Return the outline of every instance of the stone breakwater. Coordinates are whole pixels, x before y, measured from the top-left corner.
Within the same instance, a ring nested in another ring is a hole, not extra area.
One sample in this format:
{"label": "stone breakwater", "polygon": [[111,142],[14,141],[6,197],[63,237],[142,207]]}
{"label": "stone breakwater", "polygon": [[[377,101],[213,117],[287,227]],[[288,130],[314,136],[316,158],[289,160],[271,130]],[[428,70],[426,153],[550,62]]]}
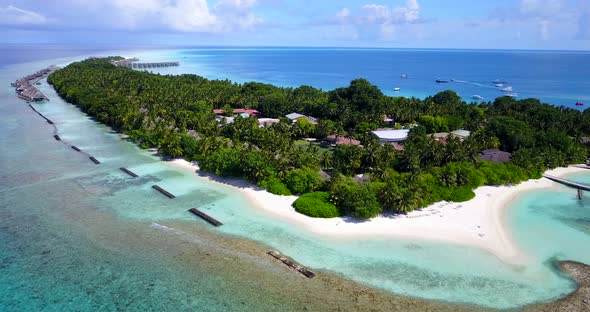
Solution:
{"label": "stone breakwater", "polygon": [[17,80],[11,84],[15,89],[18,96],[19,97],[27,101],[38,101],[49,100],[46,95],[39,91],[35,85],[40,80],[46,78],[50,74],[58,68],[52,65],[52,66],[29,75]]}

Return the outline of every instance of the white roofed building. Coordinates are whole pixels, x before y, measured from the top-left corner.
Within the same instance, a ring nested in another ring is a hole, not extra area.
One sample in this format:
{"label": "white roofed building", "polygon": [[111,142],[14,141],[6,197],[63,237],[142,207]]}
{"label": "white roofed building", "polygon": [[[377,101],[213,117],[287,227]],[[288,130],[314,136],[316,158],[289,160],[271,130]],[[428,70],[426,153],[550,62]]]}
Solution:
{"label": "white roofed building", "polygon": [[458,130],[455,130],[450,133],[458,137],[462,140],[468,138],[470,136],[471,132],[467,130],[462,129]]}
{"label": "white roofed building", "polygon": [[371,133],[377,137],[381,143],[385,143],[400,142],[405,141],[408,137],[410,129],[402,129],[398,130],[396,129],[382,129],[380,130],[371,131]]}
{"label": "white roofed building", "polygon": [[295,122],[300,119],[304,118],[308,120],[309,122],[313,124],[317,124],[318,122],[318,120],[316,118],[304,115],[297,113],[291,113],[284,116],[289,119],[293,122]]}

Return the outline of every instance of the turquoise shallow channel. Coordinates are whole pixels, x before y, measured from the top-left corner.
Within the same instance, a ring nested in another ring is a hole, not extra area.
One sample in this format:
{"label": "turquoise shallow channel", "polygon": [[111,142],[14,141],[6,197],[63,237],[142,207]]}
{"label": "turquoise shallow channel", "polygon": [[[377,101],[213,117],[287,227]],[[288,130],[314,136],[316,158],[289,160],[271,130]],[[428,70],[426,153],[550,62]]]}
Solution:
{"label": "turquoise shallow channel", "polygon": [[[515,267],[502,262],[489,253],[471,248],[434,243],[388,239],[346,239],[324,238],[258,211],[239,193],[228,187],[209,183],[190,172],[178,169],[130,143],[108,128],[93,121],[75,107],[61,100],[44,80],[39,88],[52,99],[46,103],[34,104],[35,108],[55,122],[62,139],[95,156],[103,164],[95,165],[85,156],[54,140],[51,127],[15,95],[9,83],[17,78],[52,64],[63,65],[74,59],[61,59],[5,66],[0,75],[0,311],[47,310],[113,310],[131,307],[140,311],[143,306],[189,310],[197,306],[206,306],[208,310],[272,310],[278,304],[273,297],[258,297],[246,290],[236,290],[241,281],[252,276],[214,271],[204,264],[187,267],[164,256],[171,249],[197,249],[212,242],[198,237],[236,238],[250,240],[277,249],[314,270],[334,273],[360,283],[402,295],[497,308],[510,308],[559,299],[576,289],[575,283],[555,270],[554,260],[571,260],[590,263],[590,212],[589,195],[582,201],[576,200],[574,191],[563,188],[552,191],[532,191],[518,198],[508,212],[509,225],[517,242],[534,260],[528,267]],[[195,206],[224,223],[223,227],[213,228],[196,220],[186,210]],[[180,244],[171,239],[163,246],[153,246],[153,240],[171,233],[186,237]],[[172,201],[150,188],[156,183],[178,196]],[[123,165],[141,176],[133,180],[117,169]],[[112,301],[113,296],[126,298],[126,306],[118,306]],[[590,172],[572,178],[590,184]],[[192,224],[181,229],[173,226],[184,222]]]}

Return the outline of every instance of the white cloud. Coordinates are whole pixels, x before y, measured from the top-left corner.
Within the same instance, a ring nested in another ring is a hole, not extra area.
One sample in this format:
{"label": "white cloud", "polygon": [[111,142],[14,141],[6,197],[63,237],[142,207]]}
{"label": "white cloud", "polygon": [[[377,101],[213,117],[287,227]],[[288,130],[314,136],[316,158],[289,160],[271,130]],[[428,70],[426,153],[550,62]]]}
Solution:
{"label": "white cloud", "polygon": [[417,0],[408,0],[405,7],[396,7],[393,11],[393,15],[395,20],[403,21],[411,23],[419,19],[420,17],[420,8],[419,4]]}
{"label": "white cloud", "polygon": [[38,25],[45,24],[49,21],[46,17],[38,13],[31,11],[24,10],[11,5],[4,8],[0,7],[0,24],[5,25]]}
{"label": "white cloud", "polygon": [[172,5],[166,5],[161,8],[161,22],[175,30],[184,31],[210,31],[214,32],[220,30],[222,26],[218,24],[220,23],[217,17],[210,12],[206,0],[178,0]]}
{"label": "white cloud", "polygon": [[215,6],[215,10],[219,10],[234,11],[232,10],[241,11],[246,10],[251,8],[258,4],[257,0],[220,0]]}
{"label": "white cloud", "polygon": [[352,12],[347,8],[341,9],[336,15],[338,23],[346,25],[354,25],[366,36],[372,37],[376,34],[383,39],[393,39],[400,25],[416,23],[421,20],[420,13],[420,6],[417,0],[408,0],[404,6],[399,6],[392,8],[388,6],[380,4],[366,4],[362,6],[360,11],[356,12]]}
{"label": "white cloud", "polygon": [[347,8],[343,8],[335,14],[339,18],[345,18],[349,16],[350,16],[351,10]]}
{"label": "white cloud", "polygon": [[83,28],[90,24],[103,29],[134,30],[167,30],[183,32],[220,33],[248,30],[262,24],[262,19],[253,12],[258,3],[258,0],[219,0],[211,4],[206,0],[103,0],[99,1],[77,0],[63,0],[62,7],[69,7],[68,12],[77,12],[79,16],[73,16],[72,20],[62,21],[62,25],[73,27],[77,26]]}
{"label": "white cloud", "polygon": [[521,15],[525,17],[540,18],[549,18],[554,16],[558,14],[562,9],[565,4],[563,0],[520,0],[519,7],[519,11]]}

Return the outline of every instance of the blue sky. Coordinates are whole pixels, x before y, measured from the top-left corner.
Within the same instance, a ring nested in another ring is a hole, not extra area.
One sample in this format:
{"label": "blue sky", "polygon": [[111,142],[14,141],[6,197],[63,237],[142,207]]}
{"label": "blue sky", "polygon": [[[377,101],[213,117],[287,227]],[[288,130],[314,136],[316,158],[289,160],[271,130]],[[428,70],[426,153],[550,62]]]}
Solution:
{"label": "blue sky", "polygon": [[387,1],[365,0],[336,1],[326,0],[67,0],[0,0],[0,43],[36,43],[102,45],[171,45],[194,46],[208,45],[255,46],[336,46],[359,47],[525,49],[590,50],[590,0],[391,0]]}

